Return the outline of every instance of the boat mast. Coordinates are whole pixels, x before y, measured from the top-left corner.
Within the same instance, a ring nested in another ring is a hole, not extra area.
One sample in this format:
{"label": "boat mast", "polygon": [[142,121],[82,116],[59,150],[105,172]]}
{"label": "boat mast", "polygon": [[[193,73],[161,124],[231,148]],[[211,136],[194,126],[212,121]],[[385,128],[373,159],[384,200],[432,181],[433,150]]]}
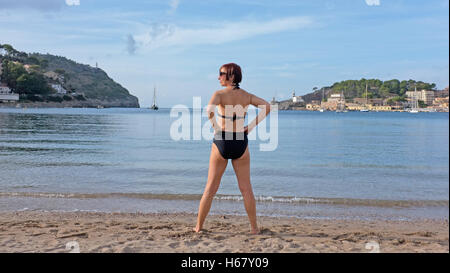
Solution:
{"label": "boat mast", "polygon": [[154,84],[154,92],[153,101],[153,105],[151,106],[156,106],[156,87]]}
{"label": "boat mast", "polygon": [[418,106],[418,99],[417,92],[417,88],[415,85],[414,98],[414,108],[416,108],[417,110]]}
{"label": "boat mast", "polygon": [[366,100],[365,104],[366,102],[366,107],[368,103],[367,99],[367,95],[368,85],[366,82],[365,96]]}

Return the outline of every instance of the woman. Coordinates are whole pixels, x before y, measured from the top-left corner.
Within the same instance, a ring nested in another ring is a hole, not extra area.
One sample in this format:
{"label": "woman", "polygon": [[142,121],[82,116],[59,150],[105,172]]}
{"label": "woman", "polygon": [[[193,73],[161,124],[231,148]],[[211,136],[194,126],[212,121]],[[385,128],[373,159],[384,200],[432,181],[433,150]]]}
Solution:
{"label": "woman", "polygon": [[[202,197],[200,202],[197,223],[194,231],[199,233],[202,228],[206,217],[209,212],[213,198],[219,187],[222,176],[228,163],[228,159],[232,159],[232,164],[237,177],[239,188],[243,197],[245,207],[251,226],[251,234],[255,234],[259,233],[256,217],[256,207],[255,200],[250,181],[250,156],[247,136],[267,115],[270,111],[270,104],[263,99],[247,92],[239,87],[242,77],[241,70],[239,66],[233,63],[223,65],[220,69],[218,80],[225,88],[214,93],[208,105],[207,109],[209,118],[215,131],[215,135],[211,150],[207,183]],[[244,127],[244,121],[249,105],[253,105],[262,109],[256,118],[249,125]],[[214,112],[216,106],[218,107],[219,123],[217,123]]]}

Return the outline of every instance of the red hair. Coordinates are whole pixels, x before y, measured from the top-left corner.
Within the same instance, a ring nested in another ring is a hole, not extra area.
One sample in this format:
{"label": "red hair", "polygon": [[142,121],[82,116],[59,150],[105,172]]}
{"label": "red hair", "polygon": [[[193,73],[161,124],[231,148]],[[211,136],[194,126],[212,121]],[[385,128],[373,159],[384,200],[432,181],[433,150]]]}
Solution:
{"label": "red hair", "polygon": [[230,80],[231,79],[234,84],[238,87],[239,87],[239,83],[241,82],[242,78],[242,74],[240,66],[234,63],[229,63],[221,66],[220,69],[224,68],[226,71],[226,80]]}

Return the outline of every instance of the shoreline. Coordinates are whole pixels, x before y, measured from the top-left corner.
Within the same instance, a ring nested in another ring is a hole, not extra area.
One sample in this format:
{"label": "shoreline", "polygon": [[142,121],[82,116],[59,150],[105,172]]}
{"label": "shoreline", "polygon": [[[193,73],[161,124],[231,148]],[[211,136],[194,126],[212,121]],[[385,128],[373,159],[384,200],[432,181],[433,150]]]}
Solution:
{"label": "shoreline", "polygon": [[318,220],[260,216],[257,221],[262,232],[258,235],[248,235],[249,229],[247,216],[219,215],[209,215],[206,220],[204,230],[200,233],[191,232],[196,222],[196,214],[182,213],[106,213],[80,212],[50,212],[26,211],[24,212],[0,212],[0,252],[70,252],[66,244],[75,242],[79,247],[79,252],[107,252],[120,253],[125,252],[188,253],[194,252],[207,253],[215,252],[222,253],[250,252],[255,253],[319,253],[326,252],[349,253],[366,253],[372,250],[371,246],[376,245],[375,250],[394,253],[407,252],[449,253],[449,245],[448,220],[425,220],[403,221],[375,220],[368,221],[360,220]]}
{"label": "shoreline", "polygon": [[[44,109],[61,108],[59,109],[70,108],[76,109],[85,108],[128,108],[147,109],[150,107],[144,107],[127,104],[114,103],[106,102],[100,102],[73,104],[69,104],[50,102],[46,102],[44,103],[0,103],[0,108],[7,109]],[[322,112],[319,110],[313,110],[307,109],[303,107],[296,107],[292,108],[282,108],[277,111],[284,111],[288,112],[292,111],[315,112]],[[405,113],[409,112],[408,108],[403,110],[370,110],[367,112],[379,113],[377,112],[388,113]],[[449,109],[443,110],[437,109],[429,110],[425,109],[418,112],[422,113],[449,113]],[[358,110],[349,110],[346,112],[361,112]],[[333,112],[340,113],[333,110],[327,110],[323,112]],[[158,109],[172,109],[169,107],[161,107]],[[188,108],[191,110],[193,108]]]}
{"label": "shoreline", "polygon": [[10,109],[17,109],[40,108],[44,109],[47,108],[96,108],[100,107],[107,108],[140,108],[139,102],[128,99],[129,100],[107,100],[91,99],[87,99],[83,101],[76,100],[72,101],[56,102],[4,102],[0,103],[0,108]]}
{"label": "shoreline", "polygon": [[[182,214],[197,211],[200,199],[199,195],[188,195],[180,199],[180,196],[144,196],[125,195],[93,194],[69,194],[49,193],[45,194],[35,193],[0,193],[0,201],[1,213],[24,212],[31,212],[35,211],[68,213],[73,212],[102,213],[139,213],[150,214],[155,213]],[[436,201],[425,203],[408,201],[400,202],[374,202],[374,200],[365,200],[370,202],[355,203],[350,200],[340,200],[335,204],[318,200],[305,200],[299,203],[262,201],[257,197],[256,203],[258,216],[265,217],[282,217],[295,218],[301,220],[338,220],[373,221],[386,220],[393,221],[448,220],[448,201],[440,202]],[[218,215],[246,216],[243,200],[217,195],[212,203],[210,215]]]}

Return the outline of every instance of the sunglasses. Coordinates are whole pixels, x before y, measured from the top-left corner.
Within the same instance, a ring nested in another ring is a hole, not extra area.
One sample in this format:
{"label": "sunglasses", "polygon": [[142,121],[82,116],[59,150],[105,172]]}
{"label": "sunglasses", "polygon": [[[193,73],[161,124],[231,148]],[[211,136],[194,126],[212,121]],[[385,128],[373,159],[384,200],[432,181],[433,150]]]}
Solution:
{"label": "sunglasses", "polygon": [[219,76],[222,76],[227,74],[227,72],[219,72]]}

